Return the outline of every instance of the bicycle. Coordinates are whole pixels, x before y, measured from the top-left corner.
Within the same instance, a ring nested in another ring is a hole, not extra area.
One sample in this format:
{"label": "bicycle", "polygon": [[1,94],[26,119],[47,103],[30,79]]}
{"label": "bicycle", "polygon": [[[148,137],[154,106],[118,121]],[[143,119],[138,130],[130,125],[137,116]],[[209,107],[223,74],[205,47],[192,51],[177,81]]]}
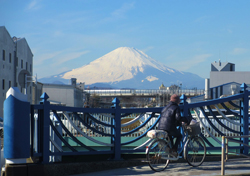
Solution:
{"label": "bicycle", "polygon": [[148,137],[154,139],[150,144],[150,145],[146,147],[146,155],[147,161],[151,169],[157,172],[162,171],[166,169],[170,161],[176,161],[180,158],[180,154],[183,150],[183,155],[185,160],[187,161],[189,165],[195,167],[200,166],[203,162],[206,156],[206,148],[204,140],[198,135],[201,133],[199,122],[195,124],[186,126],[184,125],[183,124],[183,128],[185,136],[183,142],[183,144],[180,151],[178,152],[178,156],[176,157],[171,153],[172,145],[170,138],[167,133],[166,131],[160,130],[151,130],[147,133]]}

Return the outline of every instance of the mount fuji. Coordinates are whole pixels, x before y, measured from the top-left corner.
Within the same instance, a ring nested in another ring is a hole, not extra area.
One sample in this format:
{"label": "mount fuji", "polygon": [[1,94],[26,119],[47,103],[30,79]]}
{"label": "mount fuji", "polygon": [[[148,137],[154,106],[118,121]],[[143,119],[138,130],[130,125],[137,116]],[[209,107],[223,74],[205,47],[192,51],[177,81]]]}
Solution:
{"label": "mount fuji", "polygon": [[125,47],[120,47],[86,65],[60,74],[49,77],[39,79],[40,82],[45,83],[69,83],[70,78],[77,78],[77,82],[85,82],[85,85],[97,85],[107,87],[125,88],[146,89],[158,89],[162,82],[165,86],[169,86],[173,84],[179,85],[181,83],[183,87],[203,89],[204,87],[204,79],[195,74],[187,72],[182,72],[175,69],[169,67],[153,59],[141,51],[135,48]]}

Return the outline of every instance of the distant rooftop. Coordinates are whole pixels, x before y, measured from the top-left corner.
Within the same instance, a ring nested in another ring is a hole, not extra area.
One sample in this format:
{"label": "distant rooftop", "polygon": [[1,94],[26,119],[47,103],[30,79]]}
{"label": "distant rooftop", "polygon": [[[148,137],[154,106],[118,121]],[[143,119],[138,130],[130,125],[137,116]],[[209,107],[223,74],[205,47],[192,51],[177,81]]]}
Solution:
{"label": "distant rooftop", "polygon": [[219,62],[216,62],[216,61],[213,63],[211,63],[211,71],[235,71],[235,64],[227,62],[221,62],[219,59]]}
{"label": "distant rooftop", "polygon": [[24,38],[18,38],[14,36],[13,39],[14,43],[15,42],[22,39]]}

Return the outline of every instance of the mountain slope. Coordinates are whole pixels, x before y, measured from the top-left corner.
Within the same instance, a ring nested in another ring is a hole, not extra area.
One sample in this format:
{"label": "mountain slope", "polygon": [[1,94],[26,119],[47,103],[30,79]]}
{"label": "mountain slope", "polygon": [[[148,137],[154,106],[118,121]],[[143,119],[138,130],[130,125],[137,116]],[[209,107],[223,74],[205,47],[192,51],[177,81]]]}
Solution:
{"label": "mountain slope", "polygon": [[77,82],[85,82],[86,85],[90,85],[96,83],[104,83],[112,85],[113,87],[124,88],[151,89],[157,89],[163,82],[166,86],[170,86],[172,84],[177,84],[182,83],[182,85],[188,87],[192,86],[193,87],[204,88],[204,79],[194,74],[185,72],[181,72],[177,70],[170,68],[163,64],[153,59],[138,49],[126,47],[121,47],[95,60],[87,65],[72,70],[61,74],[50,77],[50,80],[63,82],[64,80],[68,80],[72,78],[77,78]]}
{"label": "mountain slope", "polygon": [[158,69],[166,73],[175,72],[174,70],[167,67],[159,63],[148,56],[142,52],[134,48],[122,47],[109,53],[94,61],[89,64],[73,70],[64,74],[63,78],[68,79],[75,77],[81,82],[85,82],[87,84],[92,84],[98,82],[112,82],[110,83],[131,79],[140,72],[143,73],[146,66],[150,66],[156,69]]}

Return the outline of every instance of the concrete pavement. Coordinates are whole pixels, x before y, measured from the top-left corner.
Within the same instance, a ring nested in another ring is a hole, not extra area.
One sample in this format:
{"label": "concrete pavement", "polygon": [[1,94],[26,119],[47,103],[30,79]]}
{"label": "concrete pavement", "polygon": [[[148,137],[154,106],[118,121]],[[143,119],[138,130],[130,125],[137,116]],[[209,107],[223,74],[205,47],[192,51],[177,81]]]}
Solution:
{"label": "concrete pavement", "polygon": [[[187,162],[177,163],[178,162],[170,163],[169,166],[164,171],[160,172],[155,172],[151,170],[149,166],[148,166],[146,162],[145,165],[115,169],[96,172],[86,173],[82,174],[70,175],[71,176],[97,176],[95,175],[102,176],[124,176],[131,175],[129,176],[138,175],[145,175],[164,176],[168,175],[169,176],[209,176],[213,175],[214,176],[221,175],[221,162],[219,161],[211,161],[209,162],[204,162],[201,166],[197,167],[193,167],[189,166]],[[246,176],[248,175],[250,176],[250,160],[243,160],[239,158],[235,159],[228,160],[225,164],[225,175],[229,175],[231,176],[235,175],[239,176],[242,175]]]}

